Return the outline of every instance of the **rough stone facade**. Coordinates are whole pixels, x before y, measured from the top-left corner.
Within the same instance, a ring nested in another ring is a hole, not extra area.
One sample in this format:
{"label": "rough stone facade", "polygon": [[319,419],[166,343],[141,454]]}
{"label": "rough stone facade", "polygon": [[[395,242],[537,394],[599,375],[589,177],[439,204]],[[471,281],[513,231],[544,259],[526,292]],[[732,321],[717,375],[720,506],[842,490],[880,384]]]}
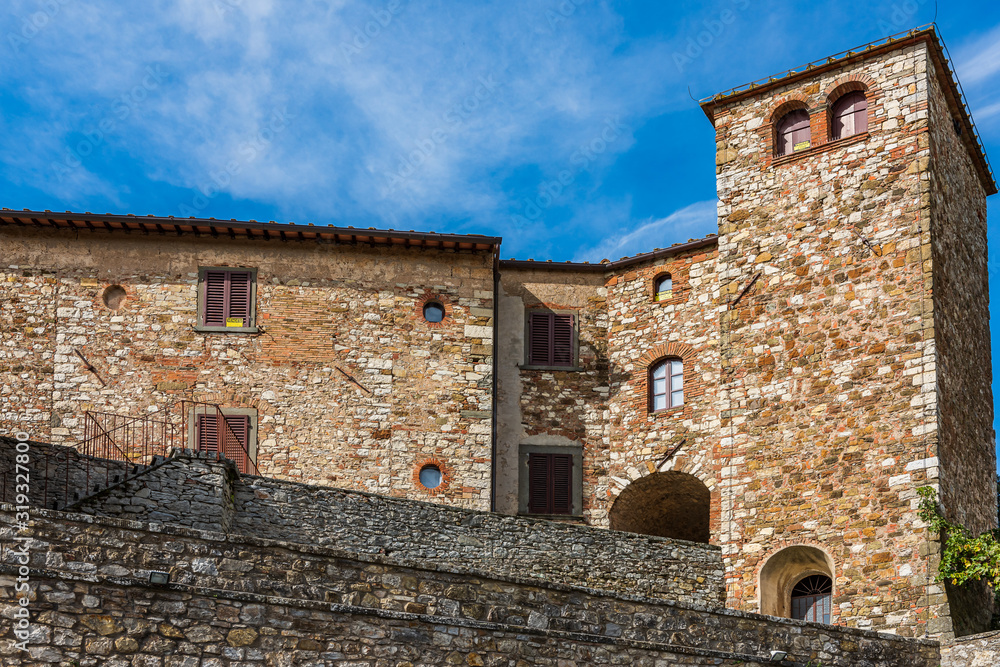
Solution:
{"label": "rough stone facade", "polygon": [[[254,664],[393,665],[531,665],[602,664],[675,665],[764,664],[771,649],[784,649],[800,661],[814,660],[830,666],[931,667],[938,664],[938,645],[857,631],[578,588],[431,565],[414,567],[385,556],[366,556],[326,548],[190,530],[185,528],[44,511],[33,512],[28,558],[35,618],[30,643],[31,658],[39,664],[180,666]],[[0,566],[0,616],[12,617],[18,557],[8,552]],[[0,628],[0,654],[4,664],[21,664],[11,622]],[[16,534],[10,505],[0,508],[0,540],[10,541]],[[172,581],[165,585],[148,584],[148,570],[170,571]]]}
{"label": "rough stone facade", "polygon": [[941,667],[992,667],[1000,663],[1000,632],[992,632],[958,638],[941,646]]}
{"label": "rough stone facade", "polygon": [[217,532],[328,547],[359,554],[384,554],[410,564],[430,563],[452,567],[473,568],[500,576],[513,576],[611,591],[627,591],[634,594],[706,606],[724,605],[723,569],[718,547],[641,535],[620,533],[535,519],[509,516],[265,478],[239,475],[232,463],[203,453],[181,451],[133,478],[72,504],[67,511],[99,516],[123,518],[139,523],[166,523]]}
{"label": "rough stone facade", "polygon": [[[834,622],[918,635],[971,629],[951,626],[943,589],[934,582],[934,545],[916,516],[916,489],[952,472],[967,498],[951,507],[945,483],[944,504],[959,516],[977,508],[976,522],[984,529],[995,522],[994,473],[985,302],[972,304],[985,296],[985,228],[981,220],[966,228],[963,221],[985,213],[983,184],[977,181],[967,152],[959,157],[951,141],[929,134],[931,124],[954,135],[953,123],[931,114],[946,107],[933,42],[918,40],[789,83],[723,100],[711,106],[717,134],[720,232],[718,272],[727,302],[757,279],[744,298],[721,313],[720,339],[722,359],[720,459],[723,463],[722,531],[719,537],[728,564],[730,605],[745,609],[759,608],[768,593],[757,588],[766,559],[788,545],[813,545],[829,555],[834,573]],[[865,89],[868,100],[868,133],[827,141],[827,105],[844,89]],[[774,123],[796,105],[811,111],[813,146],[807,150],[773,158]],[[961,334],[953,331],[958,313],[977,322]],[[967,235],[969,245],[956,253],[956,236]],[[981,413],[957,407],[969,399]],[[939,329],[953,340],[941,348]]]}
{"label": "rough stone facade", "polygon": [[[165,411],[182,398],[257,410],[257,463],[262,474],[396,495],[433,498],[438,502],[482,509],[489,508],[492,392],[492,253],[350,247],[315,242],[174,237],[166,247],[161,236],[87,232],[74,237],[1,228],[6,267],[0,279],[4,324],[0,353],[13,370],[1,391],[5,431],[27,429],[34,439],[70,444],[83,440],[82,417],[85,410],[141,414],[153,409]],[[203,265],[257,268],[256,315],[261,331],[255,334],[204,333],[196,331],[198,271]],[[414,481],[414,472],[426,461],[436,461],[446,476],[443,484],[432,492]],[[448,316],[437,325],[424,321],[421,307],[430,297],[447,306]],[[110,284],[124,286],[127,296],[117,311],[105,306],[101,295]],[[79,350],[97,373],[88,371],[73,350]]]}

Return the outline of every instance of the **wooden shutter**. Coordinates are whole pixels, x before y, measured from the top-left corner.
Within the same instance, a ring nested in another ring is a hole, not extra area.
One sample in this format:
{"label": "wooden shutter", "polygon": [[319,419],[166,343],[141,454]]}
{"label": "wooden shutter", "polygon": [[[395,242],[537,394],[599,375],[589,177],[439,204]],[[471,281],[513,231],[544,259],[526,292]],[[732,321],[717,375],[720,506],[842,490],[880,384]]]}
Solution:
{"label": "wooden shutter", "polygon": [[846,94],[837,100],[833,109],[833,130],[832,135],[833,139],[844,138],[867,131],[867,99],[863,92],[855,91]]}
{"label": "wooden shutter", "polygon": [[529,329],[528,333],[529,341],[529,365],[550,365],[552,358],[551,342],[552,326],[551,313],[529,313]]}
{"label": "wooden shutter", "polygon": [[778,122],[778,138],[777,155],[783,155],[792,154],[795,145],[810,140],[810,122],[808,112],[802,108],[788,113]]}
{"label": "wooden shutter", "polygon": [[551,365],[556,366],[573,366],[573,315],[553,314],[553,325],[552,329],[553,333],[553,353]]}
{"label": "wooden shutter", "polygon": [[202,321],[205,326],[225,326],[227,291],[227,271],[206,271],[204,275],[204,287]]}
{"label": "wooden shutter", "polygon": [[547,366],[565,366],[569,367],[573,365],[574,325],[574,315],[543,312],[529,313],[528,326],[528,365]]}
{"label": "wooden shutter", "polygon": [[250,272],[228,272],[227,277],[229,281],[228,290],[228,305],[227,318],[239,318],[243,320],[242,326],[247,327],[252,325],[250,321],[251,309],[251,295],[252,281]]}
{"label": "wooden shutter", "polygon": [[552,496],[550,514],[570,514],[572,502],[572,454],[552,454],[550,467]]}
{"label": "wooden shutter", "polygon": [[550,513],[548,505],[549,493],[549,456],[545,454],[530,453],[528,459],[529,488],[528,493],[528,509],[529,513],[545,514]]}
{"label": "wooden shutter", "polygon": [[217,453],[219,451],[218,444],[219,441],[216,415],[208,414],[198,414],[196,422],[196,449],[200,451],[213,452]]}

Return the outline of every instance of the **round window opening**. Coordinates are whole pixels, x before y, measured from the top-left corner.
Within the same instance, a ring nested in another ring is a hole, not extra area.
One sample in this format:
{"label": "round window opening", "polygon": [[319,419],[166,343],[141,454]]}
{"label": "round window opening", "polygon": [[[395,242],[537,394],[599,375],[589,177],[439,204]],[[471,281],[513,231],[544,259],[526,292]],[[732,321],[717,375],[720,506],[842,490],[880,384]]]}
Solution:
{"label": "round window opening", "polygon": [[105,305],[112,310],[118,310],[124,302],[127,295],[126,291],[121,285],[111,285],[104,290],[102,299]]}
{"label": "round window opening", "polygon": [[419,480],[422,485],[429,489],[434,489],[441,485],[443,478],[440,468],[437,465],[429,464],[422,467],[419,472]]}
{"label": "round window opening", "polygon": [[428,302],[423,309],[423,315],[426,321],[433,323],[439,323],[444,319],[445,313],[444,307],[441,303],[435,302]]}

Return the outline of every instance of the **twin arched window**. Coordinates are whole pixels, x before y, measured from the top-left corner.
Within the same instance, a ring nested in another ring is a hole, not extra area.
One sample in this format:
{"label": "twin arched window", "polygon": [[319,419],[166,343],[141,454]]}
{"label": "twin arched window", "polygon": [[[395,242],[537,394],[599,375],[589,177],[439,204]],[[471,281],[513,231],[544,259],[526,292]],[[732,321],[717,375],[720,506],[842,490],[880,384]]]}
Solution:
{"label": "twin arched window", "polygon": [[[837,140],[866,132],[868,128],[867,117],[867,98],[864,91],[850,91],[837,98],[832,107],[830,117],[830,140]],[[777,156],[788,155],[812,146],[809,113],[804,107],[785,113],[776,124],[776,137],[775,152]]]}
{"label": "twin arched window", "polygon": [[660,361],[651,366],[649,372],[650,396],[650,411],[656,411],[676,407],[683,404],[683,361],[678,358],[668,358]]}

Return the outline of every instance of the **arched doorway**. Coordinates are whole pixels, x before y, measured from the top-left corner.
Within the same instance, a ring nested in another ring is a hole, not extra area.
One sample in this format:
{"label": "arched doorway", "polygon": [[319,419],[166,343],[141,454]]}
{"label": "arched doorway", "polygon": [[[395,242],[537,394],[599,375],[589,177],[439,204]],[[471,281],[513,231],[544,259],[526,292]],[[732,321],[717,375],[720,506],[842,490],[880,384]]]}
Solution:
{"label": "arched doorway", "polygon": [[760,571],[759,584],[760,612],[775,616],[826,623],[830,622],[832,610],[832,598],[835,569],[832,559],[821,549],[805,545],[797,545],[782,549],[769,557]]}
{"label": "arched doorway", "polygon": [[710,513],[711,493],[704,483],[695,476],[677,471],[667,471],[640,478],[624,489],[614,503],[609,513],[610,529],[706,543],[710,537]]}

